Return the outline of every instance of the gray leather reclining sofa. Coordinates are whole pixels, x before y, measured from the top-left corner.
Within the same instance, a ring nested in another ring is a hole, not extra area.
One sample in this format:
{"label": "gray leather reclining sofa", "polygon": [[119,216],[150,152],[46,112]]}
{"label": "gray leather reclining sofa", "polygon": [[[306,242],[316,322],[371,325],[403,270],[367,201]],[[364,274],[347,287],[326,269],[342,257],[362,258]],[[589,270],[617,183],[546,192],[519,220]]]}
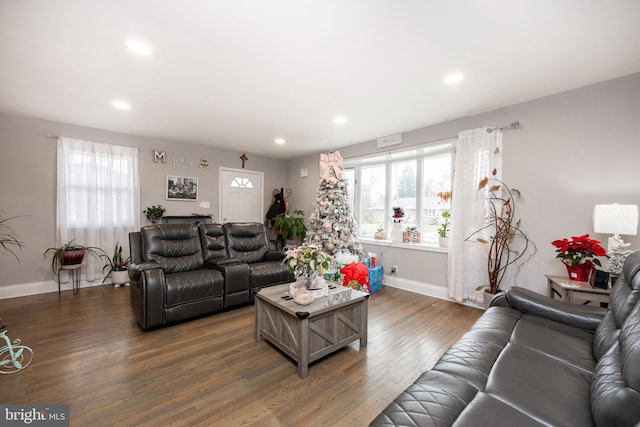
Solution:
{"label": "gray leather reclining sofa", "polygon": [[623,273],[613,285],[608,309],[564,303],[516,286],[493,300],[492,305],[463,337],[447,350],[433,368],[423,374],[401,394],[372,422],[371,426],[567,426],[640,426],[640,280],[640,251],[630,255],[625,262]]}
{"label": "gray leather reclining sofa", "polygon": [[129,267],[131,290],[130,302],[136,318],[142,328],[147,329],[251,303],[255,294],[263,287],[289,282],[293,280],[286,265],[282,263],[284,252],[271,250],[265,225],[257,223],[228,223],[224,224],[166,224],[146,226],[129,235],[130,250],[132,263]]}

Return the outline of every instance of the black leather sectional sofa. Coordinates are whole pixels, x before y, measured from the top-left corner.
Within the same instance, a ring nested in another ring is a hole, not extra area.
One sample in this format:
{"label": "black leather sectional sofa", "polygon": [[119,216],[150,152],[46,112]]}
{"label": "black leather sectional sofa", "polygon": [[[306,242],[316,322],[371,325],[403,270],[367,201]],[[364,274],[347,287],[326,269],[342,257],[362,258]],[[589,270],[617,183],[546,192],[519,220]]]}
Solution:
{"label": "black leather sectional sofa", "polygon": [[281,261],[284,256],[284,252],[271,250],[265,225],[257,223],[229,223],[225,224],[167,224],[146,226],[129,235],[131,262],[129,273],[131,288],[131,305],[138,322],[143,330],[219,311],[253,302],[254,296],[262,287],[291,282],[293,278],[286,267]]}
{"label": "black leather sectional sofa", "polygon": [[564,303],[521,288],[516,287],[492,300],[492,305],[466,334],[445,353],[432,369],[423,374],[391,403],[370,425],[375,426],[516,426],[520,427],[535,426],[640,426],[640,266],[640,251],[632,254],[626,260],[623,273],[613,286],[608,309]]}

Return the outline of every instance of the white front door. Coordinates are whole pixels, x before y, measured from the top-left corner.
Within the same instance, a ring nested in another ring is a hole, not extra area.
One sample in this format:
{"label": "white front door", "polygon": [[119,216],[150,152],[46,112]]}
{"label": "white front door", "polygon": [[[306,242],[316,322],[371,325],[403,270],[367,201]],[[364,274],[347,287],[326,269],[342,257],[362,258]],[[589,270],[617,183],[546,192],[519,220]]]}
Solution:
{"label": "white front door", "polygon": [[257,222],[262,223],[264,220],[264,213],[263,172],[250,171],[242,169],[233,169],[220,167],[220,198],[219,202],[220,212],[220,222]]}

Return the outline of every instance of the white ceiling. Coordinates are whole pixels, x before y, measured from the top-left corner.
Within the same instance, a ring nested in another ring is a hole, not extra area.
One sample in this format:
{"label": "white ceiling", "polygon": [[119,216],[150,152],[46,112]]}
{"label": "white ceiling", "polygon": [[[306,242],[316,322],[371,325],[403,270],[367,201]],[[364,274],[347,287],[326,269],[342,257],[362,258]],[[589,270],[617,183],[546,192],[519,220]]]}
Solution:
{"label": "white ceiling", "polygon": [[[502,107],[640,71],[640,0],[433,1],[423,0],[132,0],[0,0],[0,111],[104,129],[213,146],[284,159],[361,142]],[[146,41],[154,51],[148,58],[133,54],[124,45],[129,37]],[[445,86],[441,80],[452,72],[464,72],[465,80],[457,86]],[[115,110],[110,103],[115,99],[126,99],[133,107],[128,111]],[[337,114],[349,118],[344,126],[332,123]],[[286,145],[274,145],[275,137],[286,138]]]}

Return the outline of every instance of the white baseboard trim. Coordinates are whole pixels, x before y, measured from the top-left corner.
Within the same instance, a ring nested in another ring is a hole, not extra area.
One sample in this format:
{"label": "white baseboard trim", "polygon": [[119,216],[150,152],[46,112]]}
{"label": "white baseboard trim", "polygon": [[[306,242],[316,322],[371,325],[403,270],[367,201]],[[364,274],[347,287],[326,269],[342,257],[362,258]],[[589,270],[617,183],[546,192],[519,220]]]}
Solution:
{"label": "white baseboard trim", "polygon": [[[33,283],[16,284],[4,286],[0,286],[0,299],[5,299],[25,296],[56,292],[58,291],[58,286],[57,281],[51,280],[52,281],[32,282]],[[85,280],[81,280],[80,284],[80,288],[98,286],[99,286],[104,284],[100,281],[89,282]],[[61,283],[60,291],[72,290],[72,285],[70,281],[66,283]]]}
{"label": "white baseboard trim", "polygon": [[[449,301],[456,302],[456,301],[448,297],[448,289],[442,286],[400,278],[392,275],[385,275],[384,278],[383,285],[400,289]],[[473,301],[467,301],[460,303],[471,307],[485,309],[482,305]]]}
{"label": "white baseboard trim", "polygon": [[384,285],[413,292],[420,294],[447,300],[449,300],[447,293],[447,288],[442,286],[400,278],[392,275],[385,275],[383,283]]}

